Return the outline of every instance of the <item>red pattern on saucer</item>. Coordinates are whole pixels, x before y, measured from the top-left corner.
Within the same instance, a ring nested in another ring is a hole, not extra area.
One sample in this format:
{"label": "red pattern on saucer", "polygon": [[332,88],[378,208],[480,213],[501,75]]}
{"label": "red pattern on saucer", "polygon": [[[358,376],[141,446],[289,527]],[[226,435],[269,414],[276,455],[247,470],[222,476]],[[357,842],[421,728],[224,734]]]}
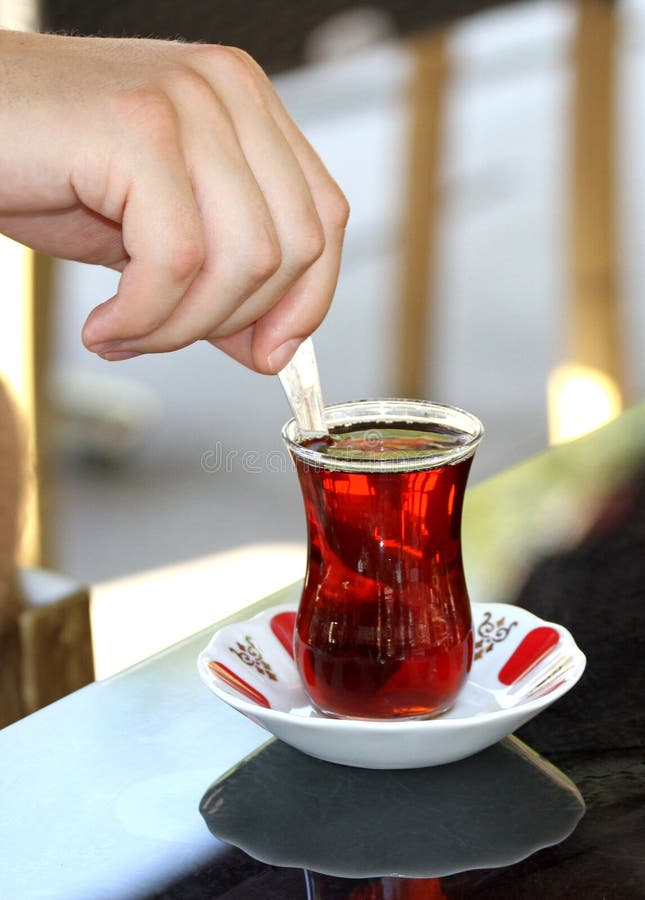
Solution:
{"label": "red pattern on saucer", "polygon": [[282,645],[292,658],[294,657],[293,644],[296,616],[296,612],[283,612],[274,616],[271,620],[271,629]]}
{"label": "red pattern on saucer", "polygon": [[259,704],[265,708],[271,709],[271,705],[265,696],[254,688],[223,664],[213,660],[208,662],[208,668],[224,682],[254,702]]}
{"label": "red pattern on saucer", "polygon": [[554,628],[547,626],[543,626],[531,630],[524,638],[499,672],[498,677],[499,681],[506,686],[510,686],[526,674],[547,656],[559,642],[560,636]]}

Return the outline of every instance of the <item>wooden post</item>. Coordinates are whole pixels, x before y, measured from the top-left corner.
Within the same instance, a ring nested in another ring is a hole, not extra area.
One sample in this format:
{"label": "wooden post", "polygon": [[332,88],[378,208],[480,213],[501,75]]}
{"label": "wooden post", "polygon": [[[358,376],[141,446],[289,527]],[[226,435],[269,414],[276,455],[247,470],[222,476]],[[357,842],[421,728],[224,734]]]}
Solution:
{"label": "wooden post", "polygon": [[620,325],[620,310],[616,274],[615,176],[614,172],[616,132],[615,109],[616,71],[616,11],[614,3],[603,0],[577,0],[578,26],[574,49],[572,180],[571,227],[571,289],[568,314],[568,356],[573,362],[599,370],[612,378],[624,395],[625,376]]}
{"label": "wooden post", "polygon": [[427,392],[425,381],[427,361],[431,345],[427,337],[434,318],[434,283],[436,263],[436,236],[440,205],[438,186],[441,155],[444,96],[447,79],[447,61],[445,34],[442,29],[436,29],[409,41],[414,57],[414,71],[410,88],[411,127],[410,132],[407,198],[404,224],[398,338],[395,350],[395,384],[398,397],[422,398]]}
{"label": "wooden post", "polygon": [[33,348],[32,375],[34,409],[32,419],[33,441],[36,476],[36,507],[38,518],[38,552],[37,565],[50,566],[56,549],[52,547],[55,531],[54,489],[51,470],[52,438],[52,416],[50,391],[53,314],[54,300],[54,259],[41,253],[33,253],[32,258],[32,288],[34,309],[32,335]]}
{"label": "wooden post", "polygon": [[20,527],[20,512],[22,500],[24,449],[17,417],[8,392],[0,380],[0,728],[21,717],[24,713],[21,684],[21,659],[18,620],[20,606],[15,583],[16,560]]}

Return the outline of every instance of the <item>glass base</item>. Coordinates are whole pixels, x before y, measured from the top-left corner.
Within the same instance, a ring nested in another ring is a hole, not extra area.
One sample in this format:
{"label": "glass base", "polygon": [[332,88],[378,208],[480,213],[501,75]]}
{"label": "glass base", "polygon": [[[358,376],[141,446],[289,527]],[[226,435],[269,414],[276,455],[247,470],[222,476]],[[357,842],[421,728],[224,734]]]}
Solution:
{"label": "glass base", "polygon": [[349,715],[345,715],[323,709],[309,698],[313,707],[318,714],[323,717],[341,720],[362,721],[368,721],[372,722],[379,721],[385,722],[398,721],[410,721],[429,720],[434,719],[448,712],[455,705],[455,699],[434,710],[426,710],[417,712],[410,710],[395,712],[390,715],[381,717]]}

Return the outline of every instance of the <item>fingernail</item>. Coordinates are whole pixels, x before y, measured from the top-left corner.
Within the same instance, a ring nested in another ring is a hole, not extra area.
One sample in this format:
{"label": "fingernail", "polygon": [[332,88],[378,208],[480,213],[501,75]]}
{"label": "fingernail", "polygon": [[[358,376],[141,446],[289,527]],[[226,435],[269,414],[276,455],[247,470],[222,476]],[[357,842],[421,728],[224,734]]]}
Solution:
{"label": "fingernail", "polygon": [[113,340],[109,341],[88,345],[88,349],[92,352],[99,354],[102,354],[108,351],[116,350],[123,345],[124,341],[122,340]]}
{"label": "fingernail", "polygon": [[130,351],[110,351],[101,353],[102,358],[108,361],[118,361],[130,359],[136,357],[141,356],[142,352]]}
{"label": "fingernail", "polygon": [[279,346],[267,356],[267,361],[270,368],[275,375],[289,362],[302,342],[302,338],[288,340]]}

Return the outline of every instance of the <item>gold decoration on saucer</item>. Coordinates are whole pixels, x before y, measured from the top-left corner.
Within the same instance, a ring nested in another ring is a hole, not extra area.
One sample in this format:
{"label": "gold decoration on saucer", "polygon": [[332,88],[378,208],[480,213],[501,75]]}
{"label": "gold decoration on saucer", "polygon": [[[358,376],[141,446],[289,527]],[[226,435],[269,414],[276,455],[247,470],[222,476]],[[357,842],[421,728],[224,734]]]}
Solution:
{"label": "gold decoration on saucer", "polygon": [[246,644],[240,641],[235,642],[238,649],[234,647],[228,647],[229,651],[235,654],[242,662],[256,670],[261,676],[266,676],[273,681],[278,681],[278,676],[274,673],[270,664],[264,660],[262,652],[253,642],[251,636],[247,635],[245,638]]}
{"label": "gold decoration on saucer", "polygon": [[512,628],[519,623],[514,621],[507,625],[505,615],[493,623],[491,611],[485,611],[484,617],[477,630],[479,637],[474,646],[474,660],[481,659],[485,653],[491,652],[496,644],[503,642],[507,637]]}

